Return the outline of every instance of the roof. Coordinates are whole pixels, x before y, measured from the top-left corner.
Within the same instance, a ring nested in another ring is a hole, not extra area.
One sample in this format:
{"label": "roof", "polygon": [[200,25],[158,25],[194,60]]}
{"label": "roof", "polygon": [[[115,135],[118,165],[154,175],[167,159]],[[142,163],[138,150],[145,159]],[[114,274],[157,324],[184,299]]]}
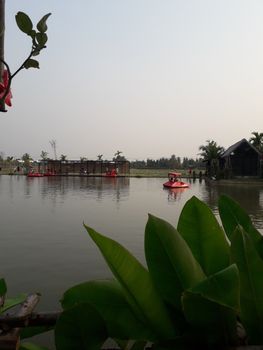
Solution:
{"label": "roof", "polygon": [[260,155],[262,153],[259,150],[250,143],[244,138],[243,139],[237,142],[228,148],[221,156],[223,158],[230,156],[232,152],[233,152],[238,148],[244,143],[245,143],[251,147],[254,151]]}

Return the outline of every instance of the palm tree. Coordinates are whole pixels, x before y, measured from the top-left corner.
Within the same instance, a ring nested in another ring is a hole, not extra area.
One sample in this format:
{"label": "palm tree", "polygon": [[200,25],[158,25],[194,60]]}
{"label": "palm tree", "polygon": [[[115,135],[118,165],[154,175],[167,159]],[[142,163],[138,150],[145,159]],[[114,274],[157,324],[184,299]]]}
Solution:
{"label": "palm tree", "polygon": [[48,158],[48,152],[44,151],[41,151],[41,152],[40,156],[42,160],[47,160]]}
{"label": "palm tree", "polygon": [[126,160],[125,156],[121,156],[121,154],[124,152],[117,150],[115,154],[114,153],[113,161],[124,161]]}
{"label": "palm tree", "polygon": [[67,156],[63,154],[61,154],[60,159],[62,161],[66,161]]}
{"label": "palm tree", "polygon": [[218,145],[215,141],[211,140],[212,141],[208,140],[205,142],[208,144],[199,146],[199,150],[201,151],[199,154],[207,164],[208,172],[210,176],[215,176],[217,173],[219,169],[219,159],[221,155],[222,155],[224,151],[223,147]]}
{"label": "palm tree", "polygon": [[97,157],[99,161],[101,161],[103,156],[103,154],[99,154]]}
{"label": "palm tree", "polygon": [[119,158],[121,153],[124,153],[121,151],[117,150],[115,154],[113,155],[117,158]]}
{"label": "palm tree", "polygon": [[256,148],[260,151],[262,152],[263,150],[263,133],[254,132],[250,133],[253,135],[249,140],[250,143]]}

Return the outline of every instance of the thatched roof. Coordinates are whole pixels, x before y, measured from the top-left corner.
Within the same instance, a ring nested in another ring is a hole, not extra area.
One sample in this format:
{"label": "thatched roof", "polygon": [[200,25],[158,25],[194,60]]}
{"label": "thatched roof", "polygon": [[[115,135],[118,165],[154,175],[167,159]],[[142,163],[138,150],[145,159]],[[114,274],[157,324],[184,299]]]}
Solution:
{"label": "thatched roof", "polygon": [[258,155],[261,155],[261,152],[255,147],[244,138],[243,139],[237,142],[228,148],[221,156],[223,158],[230,156],[232,152],[236,152],[234,151],[239,148],[242,144],[245,144],[255,151]]}

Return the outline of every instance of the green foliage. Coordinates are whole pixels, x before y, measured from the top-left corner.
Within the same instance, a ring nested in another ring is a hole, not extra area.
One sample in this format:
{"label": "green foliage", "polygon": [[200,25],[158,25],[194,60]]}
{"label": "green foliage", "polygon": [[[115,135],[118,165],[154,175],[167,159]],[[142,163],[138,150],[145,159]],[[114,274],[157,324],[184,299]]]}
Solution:
{"label": "green foliage", "polygon": [[100,349],[102,344],[104,343],[108,336],[104,321],[100,314],[91,305],[85,304],[79,304],[65,311],[64,311],[58,320],[55,331],[56,350],[72,350],[76,349],[89,350],[93,350]]}
{"label": "green foliage", "polygon": [[52,13],[47,13],[49,14],[44,15],[40,21],[39,21],[37,25],[37,29],[38,29],[40,33],[44,33],[46,32],[48,28],[46,22],[47,20],[51,14]]}
{"label": "green foliage", "polygon": [[33,59],[31,59],[27,60],[24,64],[24,68],[28,69],[29,68],[39,68],[39,62]]}
{"label": "green foliage", "polygon": [[28,15],[23,12],[18,12],[15,18],[16,18],[16,22],[20,30],[29,35],[31,34],[33,28],[33,24],[31,20]]}
{"label": "green foliage", "polygon": [[175,228],[165,221],[151,215],[150,215],[146,226],[145,235],[145,252],[148,268],[156,287],[163,298],[172,305],[181,310],[181,297],[183,290],[191,287],[205,279],[205,275],[192,253],[187,244]]}
{"label": "green foliage", "polygon": [[[222,196],[219,201],[219,213],[226,235],[208,206],[193,196],[185,205],[180,216],[177,229],[164,220],[149,214],[145,232],[145,252],[147,268],[142,265],[132,254],[117,242],[100,234],[88,226],[83,225],[99,249],[116,280],[90,281],[74,286],[65,292],[61,301],[63,311],[55,327],[55,341],[57,350],[92,349],[99,349],[108,338],[114,339],[121,349],[141,350],[149,342],[153,343],[153,349],[191,349],[202,348],[207,349],[235,347],[241,344],[263,345],[263,281],[261,277],[263,270],[263,262],[259,251],[261,237],[248,216],[238,204],[226,196]],[[5,281],[0,279],[0,295],[6,293]],[[24,343],[20,349],[28,350],[41,349]],[[241,324],[247,334],[241,336],[238,330]],[[44,328],[38,327],[39,332]]]}
{"label": "green foliage", "polygon": [[22,343],[19,348],[19,350],[48,350],[48,348],[31,343],[27,342],[26,343]]}
{"label": "green foliage", "polygon": [[88,303],[94,307],[100,313],[104,320],[110,337],[120,339],[144,339],[153,338],[154,336],[135,316],[131,308],[126,300],[119,283],[113,280],[106,280],[104,281],[91,281],[83,283],[71,288],[65,293],[61,302],[64,309],[68,309],[80,303]]}
{"label": "green foliage", "polygon": [[173,326],[163,302],[156,290],[153,284],[150,274],[137,259],[118,243],[98,233],[94,230],[87,226],[85,226],[90,236],[97,245],[113,273],[120,284],[123,288],[123,292],[133,311],[140,321],[148,325],[149,329],[153,331],[157,337],[163,338],[172,337],[177,333]]}
{"label": "green foliage", "polygon": [[[49,13],[43,16],[36,26],[36,29],[33,29],[33,24],[29,16],[23,12],[18,12],[16,16],[16,22],[20,30],[30,36],[32,40],[32,46],[30,55],[19,69],[19,70],[23,68],[27,69],[32,68],[39,68],[39,62],[31,57],[36,56],[47,46],[45,46],[48,40],[48,36],[47,36],[46,32],[48,28],[46,23],[51,13]],[[9,77],[12,79],[13,76]]]}
{"label": "green foliage", "polygon": [[248,334],[250,343],[255,344],[263,344],[263,281],[262,277],[263,267],[263,262],[258,253],[253,242],[253,241],[243,228],[237,227],[233,235],[231,249],[232,260],[238,265],[241,286],[240,301],[241,310],[240,315],[241,320],[245,327]]}
{"label": "green foliage", "polygon": [[[262,235],[254,227],[248,215],[230,198],[223,196],[219,202],[219,212],[225,233],[208,206],[195,197],[191,198],[185,205],[180,216],[177,229],[165,221],[150,214],[145,231],[145,253],[148,270],[144,267],[123,247],[118,243],[85,226],[89,234],[100,250],[117,281],[93,281],[80,284],[66,291],[62,300],[62,305],[65,311],[73,310],[77,305],[90,305],[100,314],[106,327],[108,336],[114,339],[124,349],[132,338],[134,348],[143,349],[146,341],[153,341],[155,349],[167,349],[176,348],[180,349],[202,347],[209,348],[235,346],[246,341],[250,344],[263,344],[263,283],[260,277],[263,272],[263,261],[258,253]],[[238,338],[238,319],[246,329],[246,338]]]}
{"label": "green foliage", "polygon": [[255,228],[249,216],[244,209],[239,206],[239,204],[232,199],[224,195],[219,198],[219,211],[223,226],[226,233],[230,241],[232,241],[232,236],[234,233],[237,226],[241,226],[249,235],[253,241],[255,245],[257,250],[263,259],[263,238],[259,231]]}
{"label": "green foliage", "polygon": [[[214,215],[208,206],[197,198],[195,196],[185,204],[178,221],[178,230],[187,243],[195,257],[202,267],[206,275],[210,275],[227,267],[230,261],[230,248],[224,233]],[[214,254],[216,250],[217,254]]]}

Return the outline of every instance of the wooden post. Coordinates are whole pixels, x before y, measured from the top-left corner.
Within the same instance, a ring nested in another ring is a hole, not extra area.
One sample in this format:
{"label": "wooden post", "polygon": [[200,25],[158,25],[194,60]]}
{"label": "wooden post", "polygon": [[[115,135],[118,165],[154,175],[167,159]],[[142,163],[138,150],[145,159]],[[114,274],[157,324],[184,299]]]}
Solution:
{"label": "wooden post", "polygon": [[[19,349],[20,338],[19,337],[20,328],[13,328],[10,330],[8,330],[4,333],[0,335],[0,349],[3,350],[15,350]],[[21,318],[26,319],[32,312],[36,306],[40,299],[40,296],[37,294],[30,294],[26,299],[24,303],[23,303],[18,311],[15,316]]]}

